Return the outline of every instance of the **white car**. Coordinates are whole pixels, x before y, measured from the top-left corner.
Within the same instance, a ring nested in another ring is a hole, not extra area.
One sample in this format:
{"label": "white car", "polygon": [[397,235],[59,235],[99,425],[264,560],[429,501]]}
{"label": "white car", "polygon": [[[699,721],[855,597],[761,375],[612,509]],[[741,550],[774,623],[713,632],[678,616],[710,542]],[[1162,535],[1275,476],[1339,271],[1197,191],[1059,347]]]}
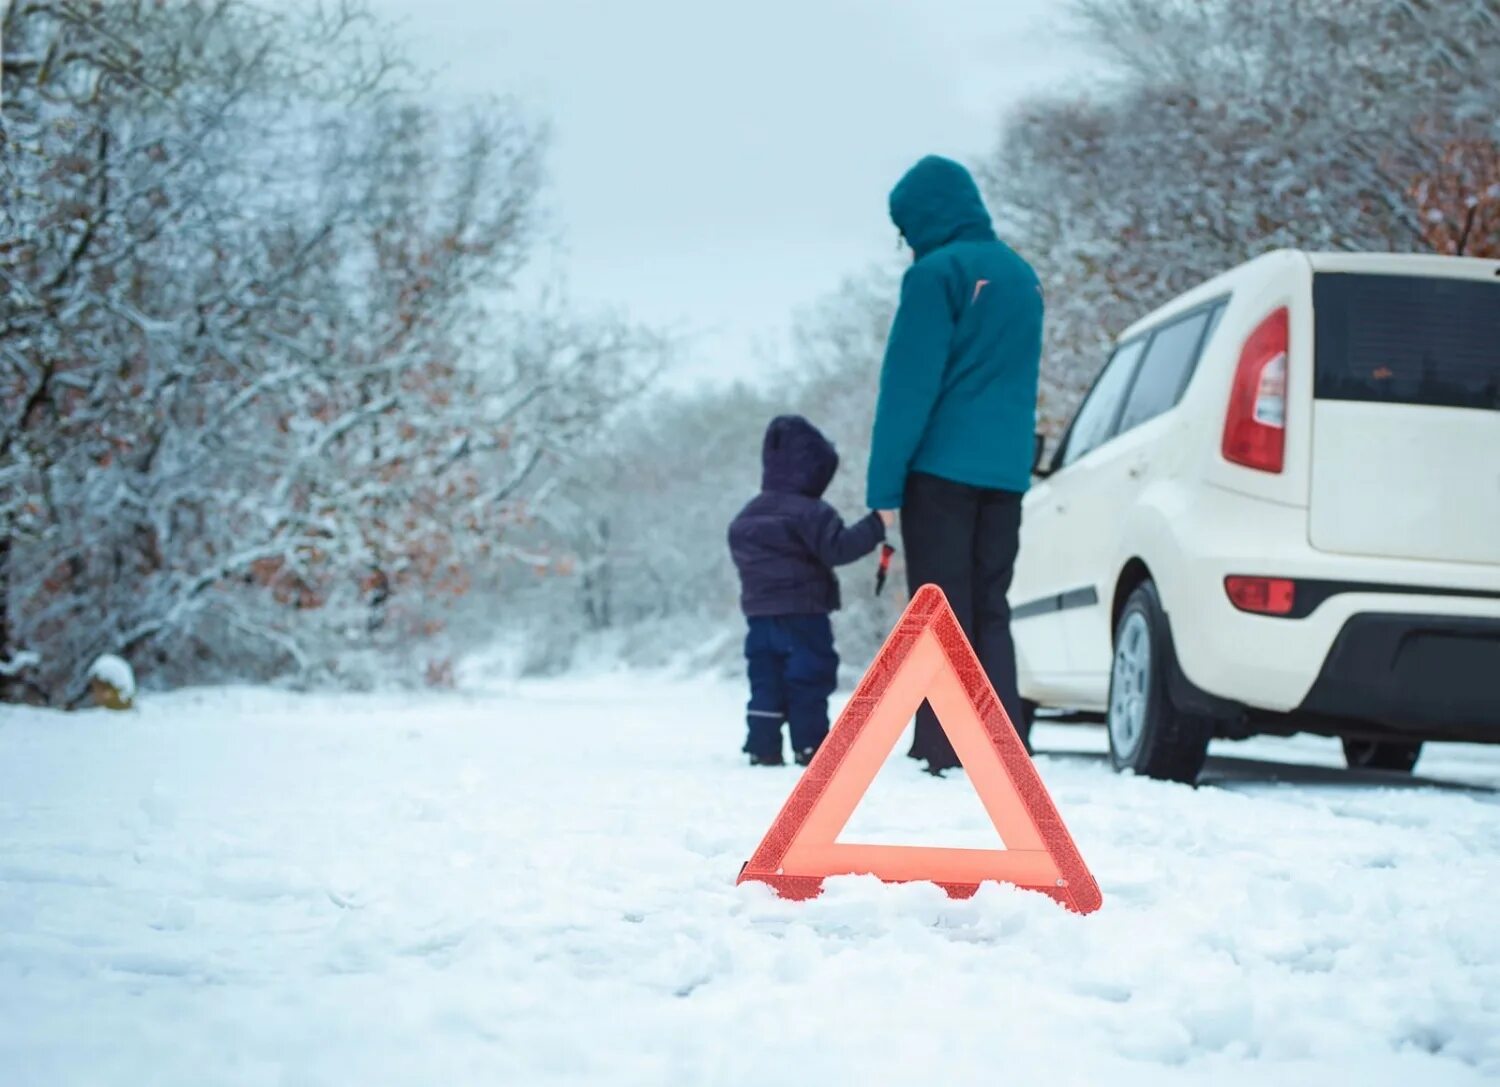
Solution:
{"label": "white car", "polygon": [[1310,732],[1341,737],[1350,766],[1410,771],[1425,740],[1500,742],[1500,262],[1446,257],[1275,251],[1185,293],[1125,331],[1025,504],[1020,552],[1011,597],[1022,697],[1031,704],[1105,716],[1114,767],[1172,780],[1195,781],[1211,738]]}

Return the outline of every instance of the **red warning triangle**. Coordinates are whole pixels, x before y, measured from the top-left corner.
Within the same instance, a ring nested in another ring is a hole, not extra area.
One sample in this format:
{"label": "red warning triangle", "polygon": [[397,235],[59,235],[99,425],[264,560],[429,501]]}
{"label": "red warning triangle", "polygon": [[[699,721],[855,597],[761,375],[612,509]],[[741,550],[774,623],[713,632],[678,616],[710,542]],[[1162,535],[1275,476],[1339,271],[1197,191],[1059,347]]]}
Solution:
{"label": "red warning triangle", "polygon": [[[1098,910],[1103,898],[940,588],[929,584],[919,590],[738,880],[769,883],[783,898],[815,898],[827,876],[870,873],[888,882],[932,881],[955,897],[971,897],[983,881],[994,880],[1042,891],[1079,914]],[[923,699],[929,701],[1006,848],[990,850],[837,843],[837,839]]]}

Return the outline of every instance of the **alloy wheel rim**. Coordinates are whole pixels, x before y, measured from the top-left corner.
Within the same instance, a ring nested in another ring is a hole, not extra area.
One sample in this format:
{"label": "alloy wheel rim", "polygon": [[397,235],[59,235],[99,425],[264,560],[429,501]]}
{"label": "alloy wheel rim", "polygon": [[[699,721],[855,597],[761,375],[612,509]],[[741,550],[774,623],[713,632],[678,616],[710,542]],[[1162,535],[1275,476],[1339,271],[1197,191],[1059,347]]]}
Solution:
{"label": "alloy wheel rim", "polygon": [[1108,728],[1117,756],[1126,760],[1132,758],[1139,746],[1144,729],[1150,690],[1151,649],[1149,625],[1144,615],[1138,611],[1128,614],[1121,630],[1114,657],[1108,718]]}

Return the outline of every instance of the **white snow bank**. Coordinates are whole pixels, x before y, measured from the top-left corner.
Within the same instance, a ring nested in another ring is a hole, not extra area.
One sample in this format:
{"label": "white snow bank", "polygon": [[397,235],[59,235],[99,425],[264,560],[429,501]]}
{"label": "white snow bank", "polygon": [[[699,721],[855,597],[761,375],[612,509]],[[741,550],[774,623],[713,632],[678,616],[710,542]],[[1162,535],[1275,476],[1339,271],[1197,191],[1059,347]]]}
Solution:
{"label": "white snow bank", "polygon": [[105,653],[98,657],[90,667],[88,678],[98,680],[111,686],[127,701],[132,700],[136,693],[136,679],[132,668],[127,661],[117,655]]}
{"label": "white snow bank", "polygon": [[[795,769],[753,771],[738,764],[743,694],[737,684],[673,683],[627,675],[469,695],[297,696],[257,690],[196,691],[149,699],[128,719],[0,709],[0,1081],[10,1087],[49,1084],[846,1084],[1478,1084],[1500,1073],[1500,937],[1492,907],[1500,876],[1500,748],[1434,748],[1416,784],[1335,770],[1337,745],[1315,740],[1226,746],[1200,790],[1111,775],[1098,731],[1039,728],[1040,769],[1106,895],[1102,912],[1080,919],[1037,894],[990,886],[969,902],[951,902],[933,887],[835,879],[821,900],[797,905],[732,881],[794,782]],[[934,783],[897,759],[856,818],[861,839],[897,833],[943,845],[982,832],[962,777]]]}

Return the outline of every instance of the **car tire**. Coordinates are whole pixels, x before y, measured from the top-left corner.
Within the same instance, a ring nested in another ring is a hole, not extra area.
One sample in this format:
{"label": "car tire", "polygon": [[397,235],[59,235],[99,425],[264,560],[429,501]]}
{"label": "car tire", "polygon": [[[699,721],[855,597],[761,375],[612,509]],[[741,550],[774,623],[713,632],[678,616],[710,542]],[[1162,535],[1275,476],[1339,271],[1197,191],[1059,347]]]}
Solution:
{"label": "car tire", "polygon": [[1204,764],[1213,729],[1211,720],[1179,711],[1171,699],[1168,687],[1169,670],[1175,666],[1175,652],[1167,620],[1153,582],[1145,581],[1129,596],[1116,627],[1107,724],[1111,763],[1117,771],[1131,770],[1140,775],[1162,780],[1195,783]]}
{"label": "car tire", "polygon": [[1381,770],[1402,773],[1412,773],[1420,755],[1423,745],[1419,742],[1396,742],[1343,738],[1342,743],[1347,765],[1352,769]]}

